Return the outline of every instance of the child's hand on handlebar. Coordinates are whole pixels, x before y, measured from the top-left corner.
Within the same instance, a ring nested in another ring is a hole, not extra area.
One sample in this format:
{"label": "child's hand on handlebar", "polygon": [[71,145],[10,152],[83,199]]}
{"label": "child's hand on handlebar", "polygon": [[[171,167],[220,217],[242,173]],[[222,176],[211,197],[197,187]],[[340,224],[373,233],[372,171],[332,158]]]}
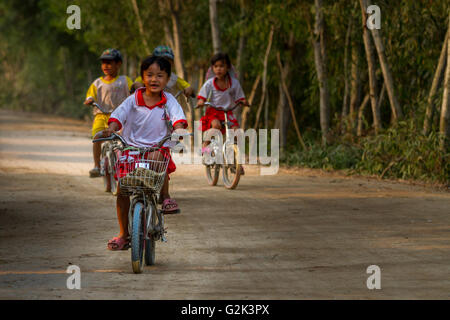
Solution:
{"label": "child's hand on handlebar", "polygon": [[112,128],[109,127],[97,133],[94,137],[94,139],[105,138],[107,138],[111,136],[111,134],[115,132]]}
{"label": "child's hand on handlebar", "polygon": [[197,103],[196,109],[197,108],[202,108],[204,106],[205,102],[203,99],[199,99]]}
{"label": "child's hand on handlebar", "polygon": [[184,89],[184,95],[187,97],[195,97],[194,94],[194,89],[191,87],[186,87],[188,88]]}
{"label": "child's hand on handlebar", "polygon": [[244,99],[244,100],[239,101],[239,104],[242,106],[250,107],[250,105],[247,100]]}
{"label": "child's hand on handlebar", "polygon": [[91,98],[86,99],[84,102],[85,105],[91,105],[94,101],[94,99],[90,97]]}

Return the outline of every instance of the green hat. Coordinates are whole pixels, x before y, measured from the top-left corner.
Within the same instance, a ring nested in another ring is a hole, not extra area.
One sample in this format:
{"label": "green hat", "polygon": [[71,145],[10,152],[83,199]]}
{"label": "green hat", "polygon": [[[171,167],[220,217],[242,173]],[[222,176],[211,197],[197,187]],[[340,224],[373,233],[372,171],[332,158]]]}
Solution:
{"label": "green hat", "polygon": [[102,60],[109,60],[122,61],[122,56],[119,50],[113,48],[109,48],[104,51],[103,52],[99,59]]}
{"label": "green hat", "polygon": [[169,46],[161,45],[155,48],[153,52],[153,55],[171,59],[172,60],[174,60],[174,54],[172,50]]}

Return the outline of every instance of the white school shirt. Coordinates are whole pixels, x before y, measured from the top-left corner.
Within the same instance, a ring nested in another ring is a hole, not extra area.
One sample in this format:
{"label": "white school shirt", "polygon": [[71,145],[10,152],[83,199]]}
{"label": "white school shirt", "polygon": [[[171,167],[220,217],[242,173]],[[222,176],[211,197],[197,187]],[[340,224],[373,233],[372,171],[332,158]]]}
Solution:
{"label": "white school shirt", "polygon": [[207,80],[200,90],[197,99],[209,100],[210,103],[216,107],[222,107],[225,111],[231,109],[234,105],[240,101],[245,99],[244,93],[238,80],[228,75],[229,84],[230,84],[229,88],[223,89],[219,88],[216,83],[217,79],[216,77],[211,78]]}
{"label": "white school shirt", "polygon": [[[168,116],[171,121],[173,126],[178,123],[183,123],[185,128],[188,126],[184,112],[172,94],[165,92],[161,92],[161,101],[152,106],[147,106],[144,101],[143,96],[146,88],[139,88],[118,107],[114,110],[109,119],[108,123],[115,122],[119,123],[120,127],[123,128],[122,136],[129,145],[137,147],[148,147],[153,146],[160,142],[166,135],[170,134],[165,118],[164,105],[166,105]],[[171,147],[170,140],[163,145]]]}

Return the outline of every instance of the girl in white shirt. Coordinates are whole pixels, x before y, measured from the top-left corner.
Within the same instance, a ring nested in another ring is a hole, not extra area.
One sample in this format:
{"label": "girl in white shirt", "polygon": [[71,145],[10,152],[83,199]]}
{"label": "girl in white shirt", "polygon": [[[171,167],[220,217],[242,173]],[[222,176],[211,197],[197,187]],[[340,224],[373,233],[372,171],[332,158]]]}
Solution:
{"label": "girl in white shirt", "polygon": [[[141,65],[141,73],[145,86],[135,91],[134,95],[130,96],[112,113],[108,123],[109,127],[99,137],[107,137],[123,128],[122,136],[129,145],[137,147],[151,147],[158,143],[170,132],[167,126],[167,120],[164,106],[166,106],[168,115],[173,125],[173,129],[186,128],[188,124],[182,109],[174,97],[169,93],[163,91],[169,80],[171,72],[171,67],[169,62],[163,58],[153,56],[144,60]],[[119,189],[116,204],[120,231],[119,235],[108,242],[108,250],[124,250],[129,248],[128,219],[128,212],[130,204],[129,196],[120,195]],[[165,214],[180,213],[179,208],[175,200],[170,198],[169,189],[168,174],[175,171],[176,167],[171,158],[168,167],[168,173],[160,194],[162,202],[162,209]],[[168,141],[163,147],[168,147]]]}

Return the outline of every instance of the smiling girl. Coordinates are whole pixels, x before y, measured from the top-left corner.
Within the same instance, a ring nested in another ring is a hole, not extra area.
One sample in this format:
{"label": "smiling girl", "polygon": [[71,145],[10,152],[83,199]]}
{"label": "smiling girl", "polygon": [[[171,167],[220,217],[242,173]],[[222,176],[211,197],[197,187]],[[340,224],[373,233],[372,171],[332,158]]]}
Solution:
{"label": "smiling girl", "polygon": [[[112,113],[109,122],[109,127],[95,138],[107,137],[123,128],[122,136],[129,146],[142,147],[151,147],[157,145],[163,138],[169,134],[172,128],[168,128],[167,119],[171,121],[174,130],[186,128],[188,124],[182,109],[172,94],[163,91],[169,80],[171,72],[171,65],[165,58],[151,56],[143,61],[141,65],[141,74],[145,87],[137,89],[134,94],[130,96]],[[130,198],[120,194],[119,187],[116,205],[120,231],[119,235],[108,242],[108,250],[122,250],[128,248],[128,212],[130,204]],[[160,200],[162,200],[162,209],[165,214],[180,213],[179,208],[175,200],[170,198],[168,174],[175,171],[176,166],[170,158],[166,178],[160,194]],[[167,148],[170,142],[166,142],[163,147]]]}

